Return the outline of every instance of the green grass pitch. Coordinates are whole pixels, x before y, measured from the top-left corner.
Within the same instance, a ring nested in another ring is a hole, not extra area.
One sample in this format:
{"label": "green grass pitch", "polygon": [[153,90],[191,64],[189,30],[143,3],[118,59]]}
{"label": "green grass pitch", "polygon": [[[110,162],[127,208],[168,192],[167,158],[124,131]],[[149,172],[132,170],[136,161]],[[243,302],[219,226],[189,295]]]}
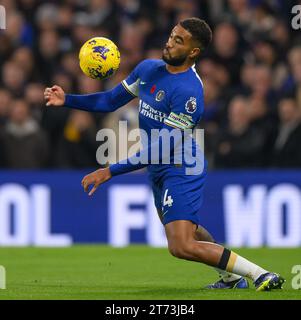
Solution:
{"label": "green grass pitch", "polygon": [[167,249],[161,248],[153,248],[138,245],[125,248],[114,248],[107,246],[96,245],[88,246],[83,245],[66,248],[0,248],[0,264],[6,268],[6,290],[0,290],[0,299],[78,299],[147,300],[164,299],[195,300],[212,299],[250,299],[254,300],[273,299],[301,299],[301,290],[292,289],[292,279],[295,275],[291,273],[293,266],[301,264],[301,248],[291,249],[272,249],[268,248],[256,249],[238,249],[234,251],[267,269],[280,273],[287,279],[283,289],[270,292],[256,292],[252,284],[250,289],[240,290],[212,290],[200,289],[207,284],[217,280],[217,273],[211,268],[201,264],[177,259],[169,255]]}

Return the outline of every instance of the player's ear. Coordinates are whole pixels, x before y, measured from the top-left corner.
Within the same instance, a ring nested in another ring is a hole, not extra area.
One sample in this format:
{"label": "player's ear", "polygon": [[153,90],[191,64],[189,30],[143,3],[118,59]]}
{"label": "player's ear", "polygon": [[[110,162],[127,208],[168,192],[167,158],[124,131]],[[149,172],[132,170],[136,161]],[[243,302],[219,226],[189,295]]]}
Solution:
{"label": "player's ear", "polygon": [[198,47],[194,48],[191,50],[191,51],[190,55],[189,55],[191,59],[195,59],[200,53],[200,48],[196,48]]}

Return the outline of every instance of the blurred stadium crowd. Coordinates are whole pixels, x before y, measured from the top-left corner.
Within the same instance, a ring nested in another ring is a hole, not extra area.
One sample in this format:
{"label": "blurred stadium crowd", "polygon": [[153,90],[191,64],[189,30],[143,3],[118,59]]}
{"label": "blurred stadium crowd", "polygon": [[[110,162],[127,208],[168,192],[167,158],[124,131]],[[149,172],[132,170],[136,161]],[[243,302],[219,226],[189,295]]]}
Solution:
{"label": "blurred stadium crowd", "polygon": [[[300,31],[291,28],[291,8],[299,1],[266,0],[77,0],[53,1],[26,0],[1,0],[0,4],[5,7],[7,16],[7,30],[0,30],[0,168],[71,168],[96,167],[96,150],[100,143],[96,141],[96,132],[103,127],[118,130],[118,120],[127,120],[129,129],[138,127],[137,99],[112,114],[94,114],[62,108],[56,109],[46,108],[43,98],[44,87],[58,84],[68,93],[88,93],[110,89],[126,77],[137,63],[146,58],[161,58],[161,51],[173,26],[180,20],[187,17],[196,16],[205,19],[214,31],[213,42],[209,50],[204,53],[197,66],[205,87],[205,113],[200,127],[205,129],[206,154],[211,168],[301,167],[301,42]],[[105,36],[115,41],[121,52],[121,66],[115,76],[102,82],[90,79],[82,74],[78,65],[78,51],[84,42],[93,36]]]}

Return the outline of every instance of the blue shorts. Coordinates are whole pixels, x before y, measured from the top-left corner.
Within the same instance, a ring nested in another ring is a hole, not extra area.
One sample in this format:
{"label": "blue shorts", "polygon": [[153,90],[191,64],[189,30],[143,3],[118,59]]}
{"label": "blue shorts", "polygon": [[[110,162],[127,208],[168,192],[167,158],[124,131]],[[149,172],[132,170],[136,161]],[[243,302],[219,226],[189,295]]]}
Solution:
{"label": "blue shorts", "polygon": [[204,181],[205,183],[206,172],[200,175],[173,174],[173,172],[169,172],[160,178],[150,177],[156,209],[162,212],[162,221],[164,225],[172,221],[179,220],[188,220],[198,225],[200,224],[198,213],[203,201]]}

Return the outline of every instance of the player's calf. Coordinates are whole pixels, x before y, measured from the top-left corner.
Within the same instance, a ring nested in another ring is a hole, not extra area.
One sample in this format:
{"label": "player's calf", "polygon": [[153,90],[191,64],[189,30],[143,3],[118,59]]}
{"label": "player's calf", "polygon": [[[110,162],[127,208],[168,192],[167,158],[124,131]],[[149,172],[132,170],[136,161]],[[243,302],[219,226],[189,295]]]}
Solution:
{"label": "player's calf", "polygon": [[197,241],[193,239],[183,241],[179,239],[177,240],[173,239],[173,240],[168,239],[168,248],[170,253],[175,257],[182,259],[199,262],[212,266],[216,266],[218,262],[219,258],[216,253],[216,249],[219,250],[214,243],[207,242],[203,242]]}
{"label": "player's calf", "polygon": [[193,248],[192,248],[190,243],[173,242],[171,245],[169,242],[168,246],[169,252],[175,257],[180,259],[193,260],[195,260],[191,257],[193,257],[193,251],[192,253]]}

